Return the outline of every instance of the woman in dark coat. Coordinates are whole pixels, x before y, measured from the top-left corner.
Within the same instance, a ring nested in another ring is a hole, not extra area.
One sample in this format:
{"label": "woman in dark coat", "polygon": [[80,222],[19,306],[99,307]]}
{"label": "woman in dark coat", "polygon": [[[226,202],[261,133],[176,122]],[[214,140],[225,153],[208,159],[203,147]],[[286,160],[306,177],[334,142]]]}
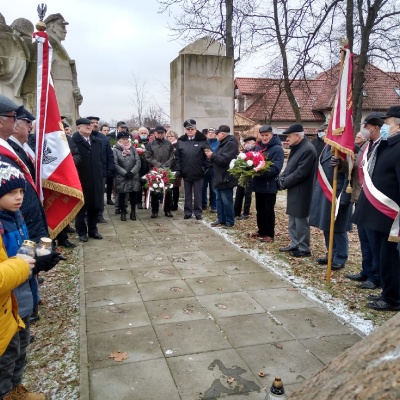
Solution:
{"label": "woman in dark coat", "polygon": [[[171,211],[175,211],[178,210],[178,205],[180,194],[180,188],[182,180],[182,178],[181,177],[177,177],[174,182],[173,184],[172,195],[172,206]],[[178,138],[178,134],[172,130],[168,130],[166,136],[167,140],[169,140],[173,146],[175,151],[177,143]],[[173,160],[173,164],[171,166],[171,170],[175,170],[174,162]]]}
{"label": "woman in dark coat", "polygon": [[116,175],[115,176],[115,189],[119,196],[119,207],[121,211],[121,221],[126,221],[126,217],[127,211],[125,207],[125,198],[127,193],[128,193],[131,206],[130,220],[136,220],[135,206],[138,194],[136,193],[141,191],[140,177],[139,173],[141,164],[140,158],[136,150],[132,145],[130,139],[130,134],[127,132],[119,132],[117,136],[118,141],[113,148]]}

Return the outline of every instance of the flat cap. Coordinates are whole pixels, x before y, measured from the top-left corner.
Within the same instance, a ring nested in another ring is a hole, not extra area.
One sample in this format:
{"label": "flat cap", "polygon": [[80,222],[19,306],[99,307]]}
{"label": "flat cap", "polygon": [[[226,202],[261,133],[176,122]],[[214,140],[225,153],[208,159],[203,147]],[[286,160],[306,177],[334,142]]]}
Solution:
{"label": "flat cap", "polygon": [[283,132],[281,133],[285,134],[296,133],[304,132],[304,129],[302,125],[297,123],[292,125],[287,129]]}
{"label": "flat cap", "polygon": [[259,133],[266,132],[272,132],[273,130],[272,126],[268,125],[262,125],[259,129]]}
{"label": "flat cap", "polygon": [[89,117],[85,117],[90,120],[95,120],[99,121],[101,119],[99,117],[95,116],[87,116]]}
{"label": "flat cap", "polygon": [[230,133],[230,127],[226,125],[220,125],[218,129],[218,132],[229,133]]}
{"label": "flat cap", "polygon": [[185,121],[183,125],[186,128],[196,127],[196,121],[193,119],[189,119]]}
{"label": "flat cap", "polygon": [[362,123],[365,124],[369,124],[379,126],[381,127],[382,126],[384,122],[383,119],[385,118],[385,114],[381,112],[371,112],[371,113],[367,115]]}
{"label": "flat cap", "polygon": [[125,125],[127,124],[123,121],[118,121],[116,125],[118,127],[120,127],[121,125]]}
{"label": "flat cap", "polygon": [[80,118],[76,120],[76,124],[77,126],[82,125],[91,125],[91,120],[87,118]]}
{"label": "flat cap", "polygon": [[23,106],[19,106],[7,97],[1,94],[0,95],[0,113],[12,112],[16,112],[20,107],[23,108]]}
{"label": "flat cap", "polygon": [[400,106],[398,106],[394,105],[396,106],[391,106],[383,117],[382,117],[383,119],[392,117],[399,118],[400,118]]}
{"label": "flat cap", "polygon": [[245,138],[244,137],[243,142],[252,141],[256,141],[256,138],[253,136],[249,136]]}
{"label": "flat cap", "polygon": [[37,118],[36,117],[23,107],[22,108],[20,107],[17,111],[16,118],[19,120],[24,120],[32,122],[33,121]]}
{"label": "flat cap", "polygon": [[324,124],[318,127],[317,130],[318,132],[322,132],[325,131],[328,125],[329,124],[325,123]]}
{"label": "flat cap", "polygon": [[166,131],[166,129],[162,126],[156,126],[154,129],[155,132],[161,132],[165,133]]}
{"label": "flat cap", "polygon": [[69,125],[67,123],[63,122],[62,122],[64,130],[65,129],[69,127]]}

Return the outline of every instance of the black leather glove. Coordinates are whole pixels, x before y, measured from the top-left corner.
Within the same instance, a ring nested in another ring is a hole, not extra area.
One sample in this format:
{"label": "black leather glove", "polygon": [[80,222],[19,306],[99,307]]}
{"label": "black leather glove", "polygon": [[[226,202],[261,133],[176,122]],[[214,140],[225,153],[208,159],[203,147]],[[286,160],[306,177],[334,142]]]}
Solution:
{"label": "black leather glove", "polygon": [[285,178],[281,177],[280,177],[277,182],[278,182],[278,186],[279,190],[285,190],[286,188],[283,183]]}
{"label": "black leather glove", "polygon": [[39,256],[36,255],[35,258],[36,261],[35,266],[32,271],[33,275],[43,271],[47,272],[55,266],[56,266],[59,261],[62,260],[66,260],[66,258],[61,255],[61,253],[54,251],[53,250],[50,254]]}
{"label": "black leather glove", "polygon": [[334,156],[332,156],[330,161],[330,165],[331,167],[335,167],[337,164],[339,169],[340,169],[342,164],[342,160],[341,159]]}
{"label": "black leather glove", "polygon": [[181,176],[179,171],[175,171],[175,179],[182,177]]}
{"label": "black leather glove", "polygon": [[125,174],[125,178],[128,179],[132,179],[134,175],[133,174],[132,172],[128,172]]}

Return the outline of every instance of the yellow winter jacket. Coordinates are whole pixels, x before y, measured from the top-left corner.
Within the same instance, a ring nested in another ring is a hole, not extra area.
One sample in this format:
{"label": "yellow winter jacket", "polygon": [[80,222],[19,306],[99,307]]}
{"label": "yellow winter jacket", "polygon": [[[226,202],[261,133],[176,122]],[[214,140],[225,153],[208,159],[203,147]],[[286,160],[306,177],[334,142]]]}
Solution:
{"label": "yellow winter jacket", "polygon": [[4,353],[14,334],[20,329],[26,327],[18,314],[18,307],[16,299],[11,291],[29,278],[30,270],[28,265],[24,260],[17,258],[8,258],[1,236],[0,237],[0,356]]}

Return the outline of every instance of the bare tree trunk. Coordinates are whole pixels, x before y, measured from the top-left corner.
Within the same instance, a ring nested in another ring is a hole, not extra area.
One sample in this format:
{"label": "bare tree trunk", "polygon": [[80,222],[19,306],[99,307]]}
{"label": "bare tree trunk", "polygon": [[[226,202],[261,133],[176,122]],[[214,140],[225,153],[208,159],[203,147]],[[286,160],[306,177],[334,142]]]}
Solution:
{"label": "bare tree trunk", "polygon": [[234,48],[232,31],[233,17],[233,0],[225,0],[226,10],[226,56],[231,57],[234,59]]}

